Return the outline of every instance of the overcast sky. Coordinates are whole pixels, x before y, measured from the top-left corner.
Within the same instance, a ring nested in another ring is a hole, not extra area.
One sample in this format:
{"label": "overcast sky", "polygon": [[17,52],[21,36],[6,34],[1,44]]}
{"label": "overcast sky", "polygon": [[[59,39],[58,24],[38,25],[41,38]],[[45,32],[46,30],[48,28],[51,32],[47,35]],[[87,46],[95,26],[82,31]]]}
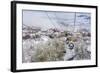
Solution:
{"label": "overcast sky", "polygon": [[[27,10],[23,10],[23,24],[30,26],[35,26],[39,27],[43,29],[55,28],[62,29],[66,29],[66,27],[70,25],[74,25],[75,13],[76,12],[71,13],[73,12],[56,12],[42,11],[34,11],[30,10],[32,11]],[[76,13],[76,16],[75,25],[81,25],[85,27],[90,29],[90,25],[91,23],[90,22],[91,18],[91,14],[89,13]]]}

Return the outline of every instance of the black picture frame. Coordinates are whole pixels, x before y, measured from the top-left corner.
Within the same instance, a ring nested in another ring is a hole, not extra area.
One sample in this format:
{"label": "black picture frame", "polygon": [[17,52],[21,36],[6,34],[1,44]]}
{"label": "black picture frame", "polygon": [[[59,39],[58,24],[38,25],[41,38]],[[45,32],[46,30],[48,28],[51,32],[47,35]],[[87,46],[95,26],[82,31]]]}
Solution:
{"label": "black picture frame", "polygon": [[[49,3],[39,2],[35,2],[21,1],[11,1],[11,70],[12,72],[16,72],[31,71],[36,71],[49,70],[53,70],[57,69],[55,70],[62,69],[67,69],[82,68],[97,67],[98,65],[98,46],[97,48],[98,44],[98,36],[97,38],[98,34],[98,7],[96,6],[85,5],[81,5],[67,4]],[[96,41],[95,39],[96,43],[95,44],[96,46],[95,50],[96,48],[96,54],[95,58],[96,56],[95,63],[96,61],[95,65],[91,65],[79,66],[63,67],[57,67],[49,68],[45,68],[31,69],[24,69],[18,70],[16,69],[17,65],[16,62],[17,64],[16,57],[16,53],[17,55],[16,50],[16,46],[17,48],[16,43],[17,45],[16,41],[17,43],[16,36],[17,38],[16,34],[17,36],[16,31],[16,27],[17,29],[16,24],[17,23],[16,18],[17,14],[16,13],[17,9],[16,11],[17,4],[22,4],[35,5],[33,4],[38,5],[42,5],[57,6],[72,7],[88,8],[94,8],[96,11],[96,16],[95,14],[96,20],[95,25],[96,23],[95,27],[96,26],[95,30],[96,28],[95,32],[96,32],[95,36],[96,34]]]}

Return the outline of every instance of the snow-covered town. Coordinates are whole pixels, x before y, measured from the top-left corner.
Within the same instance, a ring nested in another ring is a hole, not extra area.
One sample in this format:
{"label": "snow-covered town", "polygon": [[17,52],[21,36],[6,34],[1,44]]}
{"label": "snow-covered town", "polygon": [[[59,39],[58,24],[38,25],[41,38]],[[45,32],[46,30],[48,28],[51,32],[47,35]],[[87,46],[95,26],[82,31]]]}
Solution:
{"label": "snow-covered town", "polygon": [[[46,17],[47,15],[47,18],[46,19],[45,14],[43,19],[43,16],[42,18],[40,17],[44,14],[40,15],[39,16],[39,12],[37,16],[36,17],[36,13],[32,21],[32,24],[30,25],[24,23],[30,23],[28,22],[24,22],[26,19],[23,20],[23,26],[22,31],[23,29],[23,35],[22,37],[23,41],[22,46],[23,44],[22,59],[23,63],[39,62],[54,61],[63,61],[80,60],[87,60],[91,59],[91,36],[90,25],[89,14],[78,14],[78,13],[74,16],[72,17],[72,14],[65,13],[67,14],[62,13],[59,14],[54,17],[54,15],[47,12]],[[70,20],[70,15],[72,19],[73,18],[73,19],[70,24],[69,20],[68,22],[67,20],[69,18]],[[86,18],[88,21],[86,22],[86,20],[84,21],[82,21],[83,17]],[[48,22],[48,24],[42,26],[43,22],[46,23]],[[80,22],[76,22],[77,19],[80,19]],[[65,21],[64,18],[64,14],[66,19]],[[38,20],[38,18],[41,21],[40,23]],[[26,12],[27,16],[28,16],[27,10]],[[84,25],[88,24],[87,27]],[[57,20],[57,16],[58,18],[60,20]],[[73,16],[75,14],[74,12]],[[56,19],[56,20],[54,19],[55,17]],[[45,19],[47,21],[44,21]],[[62,15],[62,17],[60,16],[61,15]],[[74,18],[75,17],[76,15],[76,18]],[[88,16],[86,17],[83,16]],[[36,21],[33,20],[35,19]],[[32,13],[31,11],[30,13]],[[24,12],[23,14],[25,14]],[[83,23],[85,22],[87,23]],[[73,22],[73,26],[72,24]],[[52,23],[49,23],[50,22]]]}

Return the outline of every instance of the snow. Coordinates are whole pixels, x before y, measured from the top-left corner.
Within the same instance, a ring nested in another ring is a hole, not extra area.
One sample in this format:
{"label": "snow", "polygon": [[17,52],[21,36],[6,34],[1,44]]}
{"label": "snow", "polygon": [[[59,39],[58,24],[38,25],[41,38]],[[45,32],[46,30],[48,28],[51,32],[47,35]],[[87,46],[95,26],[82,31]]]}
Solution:
{"label": "snow", "polygon": [[[82,32],[88,33],[92,32],[90,31],[91,25],[91,14],[89,13],[76,13],[76,18],[75,16],[75,12],[57,12],[41,11],[29,11],[23,10],[23,24],[27,26],[23,27],[23,37],[27,35],[28,35],[31,37],[27,39],[23,39],[23,63],[31,62],[32,58],[34,58],[38,47],[43,48],[41,49],[45,49],[42,47],[46,47],[42,45],[47,45],[48,42],[52,42],[52,44],[55,39],[57,39],[57,41],[55,42],[61,42],[59,43],[63,42],[64,44],[64,48],[61,48],[67,52],[65,54],[64,52],[63,59],[64,61],[73,60],[77,60],[88,59],[92,58],[90,57],[91,49],[91,42],[90,44],[91,40],[91,36],[87,36],[83,37],[82,34]],[[66,31],[70,33],[71,34],[73,35],[70,35],[66,36],[61,34],[66,32],[63,31]],[[72,37],[71,42],[70,40],[68,45],[68,42],[67,44],[66,41],[69,36]],[[69,46],[68,46],[71,43],[75,44],[74,45],[73,49],[69,49]],[[74,38],[78,40],[73,42],[72,41],[73,39],[74,41]],[[34,28],[34,30],[29,29],[30,28]],[[47,49],[50,46],[46,46]],[[59,31],[54,31],[55,29]],[[88,31],[83,31],[84,29]],[[50,36],[53,36],[51,39]],[[55,46],[52,47],[51,49],[55,47]],[[57,60],[58,59],[59,61],[58,57],[57,59],[54,59]],[[27,28],[28,27],[28,30],[26,30]],[[53,46],[54,45],[55,44],[54,42]],[[60,51],[62,54],[61,50]],[[62,46],[61,44],[60,46]],[[32,32],[33,31],[35,32]],[[30,32],[32,33],[29,33]],[[39,37],[36,37],[37,36]]]}

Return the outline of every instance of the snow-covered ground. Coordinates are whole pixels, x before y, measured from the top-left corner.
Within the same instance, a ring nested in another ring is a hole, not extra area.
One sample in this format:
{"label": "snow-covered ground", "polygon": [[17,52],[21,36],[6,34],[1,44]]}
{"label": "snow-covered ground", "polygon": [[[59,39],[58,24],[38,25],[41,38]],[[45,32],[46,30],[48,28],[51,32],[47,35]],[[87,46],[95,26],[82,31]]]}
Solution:
{"label": "snow-covered ground", "polygon": [[71,12],[58,12],[40,11],[31,11],[23,10],[23,37],[23,43],[22,59],[23,63],[32,62],[49,61],[61,61],[59,60],[65,61],[76,60],[80,60],[91,59],[91,25],[91,15],[90,13],[86,13],[80,12],[81,13]]}
{"label": "snow-covered ground", "polygon": [[[30,62],[35,62],[37,61],[38,63],[38,60],[34,60],[36,59],[36,56],[39,60],[40,61],[41,61],[40,58],[45,58],[47,59],[43,61],[51,61],[53,60],[46,57],[46,56],[42,56],[38,58],[39,55],[42,55],[43,51],[45,54],[46,49],[47,50],[47,54],[46,54],[47,56],[50,52],[51,54],[51,51],[54,51],[55,48],[57,48],[57,50],[56,50],[55,49],[55,53],[53,53],[52,52],[52,56],[54,54],[54,57],[56,58],[55,61],[58,60],[64,60],[62,61],[66,60],[64,61],[75,60],[90,59],[91,57],[91,52],[90,41],[90,37],[81,37],[80,39],[78,35],[78,38],[74,37],[75,33],[73,36],[72,35],[70,40],[66,40],[70,37],[68,36],[63,37],[65,36],[63,36],[59,37],[59,38],[55,36],[56,37],[50,38],[49,36],[45,35],[41,35],[40,38],[30,38],[32,37],[25,39],[23,39],[23,63]],[[63,56],[62,54],[60,58],[59,57],[55,57],[55,54],[61,54],[62,52]],[[64,44],[60,45],[61,47],[59,48],[59,44],[62,42]],[[74,46],[73,45],[71,50],[70,47],[72,47],[68,45],[73,44]],[[41,51],[42,48],[42,54],[40,51],[39,53],[39,49]],[[57,53],[56,52],[58,52],[59,49],[59,51],[61,53]],[[58,43],[58,46],[57,47],[54,47],[57,45]],[[76,41],[72,40],[74,39],[78,41]],[[47,47],[49,50],[49,51],[48,53]],[[82,39],[86,39],[85,41]],[[59,59],[61,58],[62,56],[62,59]],[[51,50],[50,49],[51,46]],[[62,50],[60,50],[61,48]],[[61,51],[63,50],[63,52]]]}

